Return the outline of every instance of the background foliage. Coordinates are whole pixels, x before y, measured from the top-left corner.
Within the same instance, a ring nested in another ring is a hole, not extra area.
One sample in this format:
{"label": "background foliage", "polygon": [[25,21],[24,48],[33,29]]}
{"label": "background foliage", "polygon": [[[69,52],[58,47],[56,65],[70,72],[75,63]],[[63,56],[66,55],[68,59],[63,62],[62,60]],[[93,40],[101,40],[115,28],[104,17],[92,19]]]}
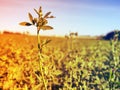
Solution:
{"label": "background foliage", "polygon": [[[87,40],[76,38],[75,37],[72,41],[72,48],[70,47],[71,43],[71,40],[69,39],[57,37],[41,37],[41,42],[46,39],[50,39],[52,41],[47,45],[43,47],[42,56],[43,61],[42,61],[44,73],[44,77],[46,81],[47,89],[50,90],[119,90],[120,88],[120,56],[119,52],[120,50],[120,46],[119,41],[114,40],[110,41],[98,40]],[[17,35],[8,35],[2,34],[4,35],[0,35],[1,40],[0,41],[0,73],[0,89],[5,90],[20,90],[18,89],[25,90],[43,90],[45,89],[44,84],[41,77],[40,76],[37,53],[38,53],[37,46],[37,41],[35,36]]]}

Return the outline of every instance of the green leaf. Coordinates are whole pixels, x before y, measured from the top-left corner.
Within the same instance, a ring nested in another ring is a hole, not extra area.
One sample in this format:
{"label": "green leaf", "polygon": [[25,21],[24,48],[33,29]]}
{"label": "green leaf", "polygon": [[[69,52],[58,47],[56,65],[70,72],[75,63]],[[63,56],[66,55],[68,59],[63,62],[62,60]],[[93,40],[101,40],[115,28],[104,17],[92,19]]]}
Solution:
{"label": "green leaf", "polygon": [[29,18],[32,23],[35,24],[33,18],[33,17],[29,12],[28,14]]}
{"label": "green leaf", "polygon": [[50,26],[49,26],[42,26],[41,29],[44,30],[50,30],[54,28]]}
{"label": "green leaf", "polygon": [[32,24],[28,22],[22,22],[20,23],[19,24],[19,25],[26,26],[31,26]]}
{"label": "green leaf", "polygon": [[47,18],[50,14],[52,12],[47,12],[44,17],[45,18]]}

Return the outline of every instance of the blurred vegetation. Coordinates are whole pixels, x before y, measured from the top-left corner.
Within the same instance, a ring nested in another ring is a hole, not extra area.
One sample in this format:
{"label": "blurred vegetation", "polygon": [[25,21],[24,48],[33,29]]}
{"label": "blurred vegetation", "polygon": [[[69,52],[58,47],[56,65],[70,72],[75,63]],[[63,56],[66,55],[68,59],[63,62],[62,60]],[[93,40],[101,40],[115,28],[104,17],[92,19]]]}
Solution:
{"label": "blurred vegetation", "polygon": [[[41,41],[48,38],[52,40],[47,46],[43,47],[42,56],[43,54],[43,61],[42,61],[44,73],[44,77],[46,81],[48,90],[119,90],[120,88],[120,53],[119,55],[120,47],[120,43],[116,40],[118,39],[113,39],[112,41],[96,40],[92,40],[76,38],[73,39],[72,50],[69,46],[71,43],[69,39],[68,39],[66,43],[66,38],[58,37],[41,37]],[[0,37],[1,38],[0,43],[0,69],[1,67],[0,74],[0,89],[3,90],[21,90],[19,89],[26,90],[45,90],[44,84],[42,82],[42,77],[38,77],[36,74],[40,75],[39,69],[37,53],[38,53],[37,45],[37,41],[35,36],[17,35],[11,35],[1,34]]]}
{"label": "blurred vegetation", "polygon": [[101,36],[101,39],[108,40],[109,40],[113,39],[116,34],[118,34],[118,40],[120,40],[120,31],[118,30],[113,30],[115,31],[108,32],[105,36]]}

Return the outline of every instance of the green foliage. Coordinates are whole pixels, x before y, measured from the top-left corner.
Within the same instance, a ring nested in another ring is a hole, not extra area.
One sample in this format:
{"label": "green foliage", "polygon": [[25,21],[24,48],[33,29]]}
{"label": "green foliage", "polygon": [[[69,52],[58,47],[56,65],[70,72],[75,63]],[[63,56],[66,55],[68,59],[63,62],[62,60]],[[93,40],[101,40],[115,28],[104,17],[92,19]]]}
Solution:
{"label": "green foliage", "polygon": [[119,66],[120,62],[120,58],[119,54],[120,50],[118,39],[118,35],[119,36],[117,32],[114,36],[113,40],[111,42],[111,56],[112,56],[110,60],[109,69],[110,72],[109,77],[109,86],[110,90],[116,89],[120,86],[119,82],[120,84],[120,73],[118,71],[120,68]]}

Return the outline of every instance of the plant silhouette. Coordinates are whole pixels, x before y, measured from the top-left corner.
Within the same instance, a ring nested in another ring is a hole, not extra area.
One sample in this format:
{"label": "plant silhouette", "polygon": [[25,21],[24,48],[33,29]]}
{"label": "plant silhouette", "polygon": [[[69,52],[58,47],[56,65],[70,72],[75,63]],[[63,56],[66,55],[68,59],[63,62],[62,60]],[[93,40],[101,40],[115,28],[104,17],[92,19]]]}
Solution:
{"label": "plant silhouette", "polygon": [[42,56],[42,47],[51,41],[52,40],[45,40],[45,41],[41,43],[40,40],[40,35],[39,34],[40,30],[49,30],[53,29],[53,27],[48,25],[46,24],[48,24],[48,20],[46,19],[50,18],[54,18],[54,16],[50,16],[51,12],[47,12],[44,16],[42,12],[42,7],[40,6],[39,10],[34,9],[34,10],[38,16],[39,17],[35,18],[30,14],[32,13],[28,13],[29,18],[30,22],[23,22],[19,23],[20,25],[25,26],[29,26],[33,25],[36,26],[37,30],[37,34],[38,48],[38,52],[39,50],[38,55],[39,67],[39,71],[41,74],[45,88],[47,90],[47,86],[46,81],[44,76],[44,72],[43,67],[44,67],[42,63],[42,59],[43,61]]}

